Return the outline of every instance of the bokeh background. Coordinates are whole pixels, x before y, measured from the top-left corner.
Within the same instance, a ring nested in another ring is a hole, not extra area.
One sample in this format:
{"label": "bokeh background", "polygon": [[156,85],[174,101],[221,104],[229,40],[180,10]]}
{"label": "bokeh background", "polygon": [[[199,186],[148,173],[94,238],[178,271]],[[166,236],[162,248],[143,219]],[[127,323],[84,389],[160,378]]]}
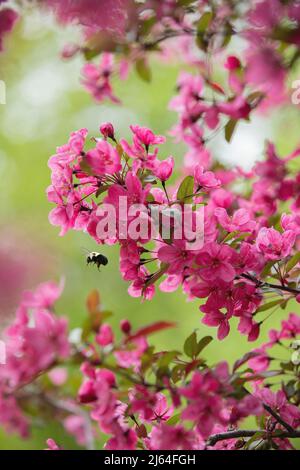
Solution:
{"label": "bokeh background", "polygon": [[[0,79],[5,81],[7,89],[7,104],[0,107],[0,331],[14,315],[23,288],[32,288],[42,281],[65,279],[65,289],[56,311],[69,317],[71,328],[83,324],[86,315],[85,298],[94,287],[100,291],[103,305],[114,312],[113,322],[117,325],[121,318],[129,318],[135,327],[159,320],[169,320],[178,322],[178,329],[159,333],[151,339],[159,347],[176,349],[194,329],[198,329],[200,335],[215,335],[215,331],[202,325],[198,301],[188,303],[182,293],[164,294],[158,290],[154,300],[149,303],[131,298],[127,293],[128,285],[121,279],[118,268],[118,247],[100,249],[109,259],[109,265],[99,273],[96,268],[86,266],[83,248],[90,251],[97,250],[97,246],[87,234],[71,231],[64,237],[58,237],[59,230],[48,223],[48,214],[51,207],[44,193],[50,181],[50,173],[46,162],[57,146],[66,142],[71,131],[86,126],[92,135],[98,135],[99,124],[104,121],[112,121],[119,135],[130,136],[128,127],[130,123],[148,126],[158,133],[166,134],[176,120],[176,115],[167,109],[169,100],[175,91],[176,80],[180,67],[174,63],[154,63],[152,84],[143,83],[132,71],[127,82],[115,81],[116,92],[122,99],[124,105],[94,104],[90,96],[82,89],[79,78],[83,59],[77,58],[67,62],[62,61],[59,54],[64,44],[76,38],[76,32],[70,29],[59,29],[49,17],[33,12],[23,19],[6,43],[6,51],[0,57]],[[265,138],[274,139],[282,156],[292,150],[299,141],[299,108],[291,105],[271,115],[258,116],[256,122],[240,125],[231,145],[226,144],[222,138],[216,138],[211,145],[215,157],[230,165],[238,164],[248,169],[256,159],[262,158]],[[73,439],[67,435],[61,426],[53,422],[46,426],[37,420],[30,439],[23,441],[0,430],[0,449],[42,449],[50,435],[66,448],[78,448]],[[212,362],[225,359],[232,362],[249,349],[246,338],[238,334],[233,326],[230,336],[223,343],[212,342],[208,350]],[[183,146],[175,145],[170,137],[161,152],[161,158],[173,154],[179,166],[185,150]],[[267,330],[277,326],[285,313],[278,312],[265,323],[258,344],[265,339]],[[293,304],[291,310],[297,311],[297,306]]]}

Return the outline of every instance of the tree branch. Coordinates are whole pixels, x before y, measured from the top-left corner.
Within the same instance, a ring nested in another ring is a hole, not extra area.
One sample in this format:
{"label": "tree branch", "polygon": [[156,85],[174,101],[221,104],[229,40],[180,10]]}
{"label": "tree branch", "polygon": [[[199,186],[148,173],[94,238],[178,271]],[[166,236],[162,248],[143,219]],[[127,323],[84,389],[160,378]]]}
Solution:
{"label": "tree branch", "polygon": [[261,288],[266,287],[279,290],[297,295],[299,295],[300,294],[300,290],[296,289],[286,286],[278,284],[274,284],[262,281],[259,280],[248,274],[241,274],[239,277],[249,280],[255,284],[256,284],[256,286]]}
{"label": "tree branch", "polygon": [[275,433],[269,433],[264,430],[234,430],[236,431],[231,431],[220,433],[210,436],[206,443],[209,446],[214,446],[217,442],[225,440],[242,438],[247,437],[251,437],[260,432],[262,433],[262,438],[300,438],[300,431],[296,431],[288,432],[284,431],[280,432],[276,431]]}

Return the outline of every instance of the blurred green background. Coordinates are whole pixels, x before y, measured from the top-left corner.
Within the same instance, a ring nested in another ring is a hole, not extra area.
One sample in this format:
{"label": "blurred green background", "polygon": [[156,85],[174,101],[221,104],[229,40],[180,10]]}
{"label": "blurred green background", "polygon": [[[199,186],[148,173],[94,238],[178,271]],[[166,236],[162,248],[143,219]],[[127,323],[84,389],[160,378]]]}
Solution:
{"label": "blurred green background", "polygon": [[[73,37],[73,31],[56,29],[51,19],[33,13],[21,22],[6,43],[6,52],[0,56],[0,79],[5,81],[7,89],[7,105],[0,105],[0,179],[1,183],[0,226],[0,329],[5,326],[13,314],[24,288],[32,288],[40,282],[65,277],[65,291],[57,306],[57,312],[68,316],[72,328],[81,325],[86,317],[85,302],[88,293],[95,288],[99,289],[104,307],[113,311],[115,326],[122,318],[129,318],[135,327],[159,320],[169,320],[178,322],[178,329],[159,333],[151,339],[159,348],[176,348],[196,328],[200,335],[215,335],[215,330],[203,326],[200,320],[199,301],[187,302],[185,296],[179,291],[173,294],[164,294],[158,291],[152,303],[131,298],[127,293],[128,285],[121,279],[118,268],[118,247],[100,249],[109,257],[109,265],[99,273],[95,267],[87,267],[82,247],[92,251],[98,248],[88,235],[72,231],[64,237],[58,237],[59,229],[48,224],[48,214],[51,207],[46,199],[45,190],[50,182],[50,173],[46,162],[57,146],[66,143],[70,132],[81,127],[87,127],[92,135],[98,135],[99,124],[104,121],[113,121],[118,135],[130,136],[129,123],[146,125],[158,133],[167,134],[177,115],[167,110],[168,102],[174,93],[179,67],[173,63],[153,64],[153,83],[145,84],[132,72],[127,82],[115,81],[116,94],[122,98],[123,105],[94,104],[91,98],[82,88],[79,81],[82,58],[77,58],[65,63],[58,57],[62,46]],[[217,139],[211,144],[215,157],[230,164],[238,163],[246,167],[262,155],[265,137],[273,138],[283,154],[289,152],[298,142],[299,108],[288,107],[272,116],[260,116],[255,124],[245,124],[240,127],[231,145],[224,144],[223,139]],[[60,424],[50,423],[47,427],[36,424],[30,439],[26,441],[0,431],[0,449],[41,449],[45,447],[45,440],[51,436],[66,448],[77,448],[73,439],[67,436]],[[225,359],[232,362],[249,349],[246,338],[238,334],[234,325],[229,337],[221,343],[212,343],[208,350],[212,362]],[[159,155],[164,158],[172,153],[179,165],[184,152],[184,147],[173,143],[171,136]],[[268,329],[278,326],[283,315],[280,311],[265,324],[258,344],[264,340]]]}

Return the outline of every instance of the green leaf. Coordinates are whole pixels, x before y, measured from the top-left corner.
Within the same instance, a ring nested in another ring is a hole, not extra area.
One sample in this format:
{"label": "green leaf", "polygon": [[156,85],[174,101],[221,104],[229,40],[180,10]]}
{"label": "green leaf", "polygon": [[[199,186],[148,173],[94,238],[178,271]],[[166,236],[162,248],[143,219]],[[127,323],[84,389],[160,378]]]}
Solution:
{"label": "green leaf", "polygon": [[84,48],[84,58],[88,61],[90,61],[96,57],[102,52],[101,48],[97,48],[93,49],[86,48],[85,50]]}
{"label": "green leaf", "polygon": [[135,64],[135,67],[138,74],[140,78],[144,81],[149,83],[151,81],[152,77],[151,69],[150,68],[147,62],[143,57],[142,59],[138,59]]}
{"label": "green leaf", "polygon": [[235,232],[228,233],[224,239],[222,243],[226,243],[231,240],[237,236],[239,232],[237,231],[233,231]]}
{"label": "green leaf", "polygon": [[200,35],[206,32],[207,29],[211,23],[213,18],[213,13],[211,12],[205,12],[201,17],[198,22],[197,25],[197,35],[200,34]]}
{"label": "green leaf", "polygon": [[193,2],[194,4],[196,0],[178,0],[179,5],[185,7],[183,6],[188,6],[192,4]]}
{"label": "green leaf", "polygon": [[178,351],[170,351],[163,353],[163,354],[159,359],[157,364],[159,368],[168,367],[173,360],[180,355],[180,352]]}
{"label": "green leaf", "polygon": [[198,342],[197,349],[197,355],[198,355],[213,341],[213,337],[209,336],[205,336]]}
{"label": "green leaf", "polygon": [[226,125],[225,128],[225,138],[228,143],[230,143],[231,140],[234,132],[237,125],[238,121],[234,119],[230,119]]}
{"label": "green leaf", "polygon": [[264,278],[270,274],[272,267],[278,262],[276,261],[271,261],[267,263],[263,270],[261,274],[261,278]]}
{"label": "green leaf", "polygon": [[166,421],[166,424],[172,426],[176,425],[180,420],[181,414],[179,413],[174,415]]}
{"label": "green leaf", "polygon": [[250,93],[247,98],[247,102],[253,106],[257,106],[258,103],[264,98],[265,94],[259,91],[255,91],[257,92]]}
{"label": "green leaf", "polygon": [[287,273],[291,271],[297,264],[300,260],[300,252],[298,252],[287,262],[286,267],[286,271]]}
{"label": "green leaf", "polygon": [[192,202],[193,198],[194,184],[194,178],[191,176],[187,176],[181,183],[177,193],[177,199],[182,202],[187,203],[187,204]]}
{"label": "green leaf", "polygon": [[96,193],[96,197],[98,197],[109,189],[110,185],[101,185],[97,191]]}
{"label": "green leaf", "polygon": [[171,377],[173,382],[176,383],[184,376],[185,366],[184,364],[177,364],[172,370]]}
{"label": "green leaf", "polygon": [[148,203],[152,203],[156,201],[155,200],[154,196],[150,193],[149,193],[146,198],[146,200]]}
{"label": "green leaf", "polygon": [[250,445],[257,441],[261,439],[264,434],[264,433],[259,431],[256,433],[248,440],[247,441],[246,446],[245,444],[244,449],[248,449]]}
{"label": "green leaf", "polygon": [[267,303],[263,305],[256,310],[256,313],[258,313],[266,311],[282,303],[283,302],[282,299],[278,299]]}
{"label": "green leaf", "polygon": [[139,35],[145,36],[149,34],[152,28],[156,23],[157,21],[156,16],[153,16],[149,18],[145,20],[144,20],[139,31]]}
{"label": "green leaf", "polygon": [[289,43],[293,43],[295,35],[297,31],[295,27],[293,25],[292,27],[288,26],[278,26],[273,29],[273,30],[271,34],[271,38],[276,40],[285,42],[289,44]]}
{"label": "green leaf", "polygon": [[197,356],[198,346],[197,337],[196,332],[193,332],[186,340],[184,344],[184,351],[187,356],[193,359],[194,358]]}
{"label": "green leaf", "polygon": [[87,162],[86,158],[83,158],[80,163],[80,168],[83,172],[88,174],[89,175],[93,175],[93,172],[91,168]]}
{"label": "green leaf", "polygon": [[205,12],[202,16],[198,22],[196,26],[197,30],[196,43],[199,48],[204,51],[206,51],[208,46],[208,41],[206,37],[205,36],[206,31],[211,23],[211,22],[213,18],[213,13],[211,12]]}

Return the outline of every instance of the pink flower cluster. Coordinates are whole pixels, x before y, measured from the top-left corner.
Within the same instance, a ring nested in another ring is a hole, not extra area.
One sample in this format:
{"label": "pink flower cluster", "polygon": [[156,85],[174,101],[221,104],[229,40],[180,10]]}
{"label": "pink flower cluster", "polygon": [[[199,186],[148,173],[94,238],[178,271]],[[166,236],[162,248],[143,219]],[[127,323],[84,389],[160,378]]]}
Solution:
{"label": "pink flower cluster", "polygon": [[16,320],[5,330],[3,338],[6,348],[6,364],[0,366],[0,423],[10,429],[18,429],[21,435],[27,435],[27,422],[20,410],[15,399],[16,391],[36,379],[39,375],[55,365],[58,360],[67,358],[70,354],[70,347],[67,336],[67,319],[56,317],[52,310],[53,305],[61,294],[62,287],[51,282],[40,284],[34,292],[28,291],[24,292],[21,302],[16,313]]}
{"label": "pink flower cluster", "polygon": [[[61,420],[66,431],[75,437],[80,446],[90,446],[97,434],[94,424],[109,438],[104,447],[108,450],[135,450],[140,447],[150,450],[179,450],[234,449],[244,446],[246,442],[230,436],[233,431],[239,432],[240,423],[249,416],[256,417],[266,427],[259,430],[263,440],[272,436],[275,445],[282,450],[292,448],[290,440],[279,435],[286,432],[286,425],[296,431],[300,425],[300,413],[293,397],[297,392],[297,379],[291,380],[293,359],[288,364],[289,375],[285,378],[283,370],[268,371],[289,380],[287,389],[284,381],[282,388],[276,391],[266,386],[264,374],[271,362],[271,358],[266,358],[265,352],[275,344],[279,345],[285,340],[296,340],[300,333],[299,317],[292,313],[282,324],[281,331],[270,331],[270,342],[263,346],[261,350],[253,351],[236,362],[231,370],[225,361],[211,367],[199,358],[199,354],[211,338],[204,338],[198,343],[195,333],[185,341],[185,357],[178,351],[165,351],[157,353],[148,343],[148,336],[163,329],[174,327],[172,323],[163,322],[153,323],[134,332],[128,320],[122,320],[120,324],[121,336],[112,330],[110,324],[101,322],[102,310],[98,297],[91,293],[87,303],[91,320],[95,314],[99,325],[92,323],[85,336],[69,345],[66,321],[53,315],[53,304],[61,294],[62,286],[49,282],[39,285],[35,291],[24,293],[14,321],[7,329],[4,336],[7,348],[7,363],[0,367],[0,422],[9,430],[18,431],[24,438],[29,434],[31,419],[24,404],[27,400],[42,418],[47,407],[51,407],[53,418]],[[78,392],[78,401],[69,393],[62,399],[61,387],[66,385],[68,364],[80,365],[84,378]],[[47,444],[49,451],[62,449],[53,439],[48,439]],[[252,383],[253,393],[246,392],[244,382]],[[224,440],[213,441],[218,433],[225,434]],[[247,361],[250,367],[243,371],[242,367]],[[187,422],[193,423],[193,428],[186,426]],[[48,381],[42,380],[48,373]],[[66,367],[57,367],[58,362]],[[296,348],[300,349],[298,340]]]}
{"label": "pink flower cluster", "polygon": [[278,345],[283,347],[284,344],[287,340],[292,341],[300,335],[300,319],[298,315],[294,313],[290,313],[288,318],[282,321],[281,329],[279,331],[272,329],[269,333],[269,341],[263,344],[257,349],[253,350],[253,357],[249,361],[249,365],[254,371],[259,372],[266,371],[269,367],[273,359],[268,353],[268,351]]}
{"label": "pink flower cluster", "polygon": [[[197,298],[206,299],[200,308],[205,325],[217,327],[219,340],[225,338],[230,331],[230,319],[236,316],[239,320],[238,331],[248,336],[249,342],[258,338],[261,323],[256,320],[256,313],[264,300],[264,295],[267,285],[262,274],[267,263],[287,262],[294,253],[299,233],[299,216],[283,214],[280,228],[269,227],[266,215],[273,215],[278,208],[284,186],[292,189],[284,191],[284,201],[295,197],[298,177],[290,176],[287,165],[290,159],[298,155],[298,150],[285,159],[280,159],[270,143],[267,149],[267,160],[256,165],[251,174],[253,182],[253,192],[250,196],[230,190],[232,183],[236,183],[242,175],[237,171],[205,171],[201,165],[195,165],[193,176],[189,176],[182,182],[170,187],[168,181],[173,171],[174,163],[172,156],[161,162],[158,158],[158,149],[165,141],[164,136],[157,136],[149,129],[131,125],[133,140],[132,145],[123,139],[118,142],[112,124],[104,124],[101,128],[104,139],[97,138],[94,147],[86,152],[84,148],[88,130],[83,129],[72,134],[67,145],[58,148],[57,154],[50,158],[49,165],[52,171],[52,184],[47,191],[49,201],[57,204],[50,214],[50,222],[61,227],[61,235],[71,228],[87,231],[98,243],[120,243],[120,270],[124,279],[131,282],[129,295],[151,299],[155,292],[155,283],[165,276],[159,288],[166,292],[171,292],[181,285],[190,299]],[[185,199],[180,200],[182,188],[189,180],[191,184],[185,196],[198,209],[191,214],[195,218],[202,209],[204,214],[203,237],[203,248],[187,249],[188,236],[184,232],[181,239],[165,239],[161,232],[155,238],[156,248],[147,248],[152,239],[148,229],[153,217],[150,209],[153,205],[168,209],[181,206]],[[112,206],[118,216],[116,236],[108,238],[99,238],[98,225],[103,219],[104,215],[98,207],[99,201]],[[138,239],[130,238],[129,232],[124,231],[119,201],[123,198],[127,201],[128,222],[144,223],[147,230],[142,232]],[[282,284],[277,285],[278,293],[282,291],[291,298],[294,290],[283,291],[290,281],[282,271]],[[146,208],[141,216],[132,216],[130,210],[135,204],[141,204]],[[157,271],[149,270],[147,265],[158,262]]]}
{"label": "pink flower cluster", "polygon": [[108,32],[112,32],[116,34],[124,34],[127,18],[127,10],[128,0],[78,0],[75,2],[72,0],[46,0],[46,6],[54,12],[61,23],[74,23],[82,26],[88,35],[94,34],[103,30]]}
{"label": "pink flower cluster", "polygon": [[[178,80],[177,87],[179,94],[173,98],[170,103],[170,108],[178,113],[179,117],[179,123],[172,129],[172,133],[177,140],[181,140],[187,144],[189,149],[185,157],[185,165],[187,169],[194,168],[197,164],[201,164],[206,167],[211,163],[210,155],[205,145],[210,138],[209,131],[214,131],[218,128],[223,115],[232,122],[244,119],[248,119],[252,110],[259,104],[259,99],[253,99],[253,95],[247,93],[246,88],[247,84],[242,75],[243,68],[241,62],[235,57],[229,56],[225,65],[228,73],[228,83],[229,89],[228,94],[222,86],[200,75],[193,75],[186,72],[182,72]],[[213,100],[212,98],[207,95],[213,95]]]}
{"label": "pink flower cluster", "polygon": [[115,71],[114,62],[114,58],[113,54],[109,53],[103,53],[100,64],[97,66],[93,63],[86,63],[82,69],[82,83],[84,87],[93,97],[97,102],[102,102],[103,100],[108,99],[115,103],[120,103],[119,99],[114,95],[111,83],[111,78]]}

